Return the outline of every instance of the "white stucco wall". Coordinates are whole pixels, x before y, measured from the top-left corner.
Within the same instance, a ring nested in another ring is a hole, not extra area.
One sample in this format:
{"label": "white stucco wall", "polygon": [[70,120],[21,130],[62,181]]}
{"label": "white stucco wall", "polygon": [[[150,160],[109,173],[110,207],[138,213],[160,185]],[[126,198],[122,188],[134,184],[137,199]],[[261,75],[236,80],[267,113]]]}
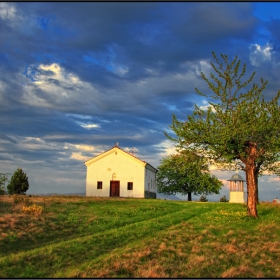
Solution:
{"label": "white stucco wall", "polygon": [[229,202],[232,203],[244,203],[245,201],[245,196],[244,192],[230,191],[230,197]]}
{"label": "white stucco wall", "polygon": [[156,193],[156,173],[150,169],[149,170],[149,166],[146,166],[145,171],[145,190],[148,191]]}
{"label": "white stucco wall", "polygon": [[[144,198],[144,185],[149,182],[146,180],[153,179],[155,183],[155,173],[153,177],[149,169],[145,180],[145,167],[146,163],[128,154],[117,148],[114,148],[101,155],[86,162],[87,167],[86,190],[86,196],[91,196],[110,197],[110,181],[113,180],[120,181],[120,197],[133,197]],[[127,190],[127,182],[133,182],[133,190]],[[97,189],[97,181],[102,181],[102,189]],[[153,182],[152,187],[155,193],[156,187]]]}

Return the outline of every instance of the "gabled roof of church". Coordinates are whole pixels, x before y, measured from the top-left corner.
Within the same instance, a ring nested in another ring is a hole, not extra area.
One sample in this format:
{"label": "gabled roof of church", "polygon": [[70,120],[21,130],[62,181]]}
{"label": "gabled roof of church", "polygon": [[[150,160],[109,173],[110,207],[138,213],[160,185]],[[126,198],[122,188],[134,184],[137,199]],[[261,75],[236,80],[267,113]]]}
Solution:
{"label": "gabled roof of church", "polygon": [[130,153],[127,152],[119,147],[119,146],[116,145],[114,146],[108,150],[105,151],[94,157],[84,162],[86,165],[86,162],[87,162],[102,155],[103,154],[104,154],[115,148],[116,148],[127,154],[132,157],[142,162],[146,165],[149,165],[150,166],[157,171],[157,169],[145,161],[144,161],[140,159],[134,155]]}

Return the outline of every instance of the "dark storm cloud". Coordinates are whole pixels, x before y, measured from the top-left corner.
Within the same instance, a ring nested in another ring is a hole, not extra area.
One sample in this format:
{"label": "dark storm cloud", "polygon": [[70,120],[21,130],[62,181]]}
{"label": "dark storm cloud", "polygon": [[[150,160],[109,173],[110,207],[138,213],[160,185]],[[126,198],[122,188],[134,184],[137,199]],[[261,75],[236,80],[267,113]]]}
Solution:
{"label": "dark storm cloud", "polygon": [[[17,8],[22,15],[31,14],[33,21],[27,26],[32,28],[32,32],[26,32],[24,28],[17,29],[18,42],[25,42],[17,56],[21,54],[31,58],[34,53],[42,57],[48,54],[55,60],[60,60],[66,68],[76,73],[87,81],[95,81],[107,85],[110,81],[114,85],[112,79],[118,82],[119,78],[104,67],[112,61],[117,64],[122,64],[130,69],[126,79],[142,79],[146,72],[146,68],[155,68],[162,72],[176,71],[180,63],[187,60],[195,60],[203,55],[208,57],[210,49],[221,49],[217,41],[223,44],[223,49],[229,49],[231,45],[231,40],[236,37],[250,40],[254,33],[256,25],[256,20],[251,14],[251,5],[247,3],[240,3],[236,5],[228,3],[206,3],[202,5],[195,3],[86,3],[61,3],[43,3],[34,6],[30,3],[17,3]],[[84,61],[86,55],[101,65]],[[42,29],[42,22],[46,22]]]}
{"label": "dark storm cloud", "polygon": [[1,116],[0,120],[1,128],[9,135],[27,136],[31,135],[34,137],[42,137],[46,135],[63,133],[67,132],[73,134],[80,134],[83,130],[80,126],[72,122],[63,114],[46,109],[33,109],[31,112],[30,108],[15,106],[15,108],[10,108],[9,112],[3,113],[5,112],[1,111]]}

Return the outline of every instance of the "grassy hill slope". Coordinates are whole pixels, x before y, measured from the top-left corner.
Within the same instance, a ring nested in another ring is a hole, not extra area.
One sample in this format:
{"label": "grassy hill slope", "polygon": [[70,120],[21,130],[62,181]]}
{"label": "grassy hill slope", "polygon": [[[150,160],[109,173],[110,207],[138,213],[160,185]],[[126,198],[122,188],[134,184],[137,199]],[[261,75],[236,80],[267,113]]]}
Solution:
{"label": "grassy hill slope", "polygon": [[[251,219],[246,216],[246,207],[242,204],[189,202],[145,199],[66,197],[34,197],[16,198],[5,196],[0,198],[0,278],[48,278],[64,277],[68,278],[79,277],[97,278],[104,277],[163,277],[180,278],[241,277],[247,278],[266,277],[280,278],[280,206],[273,204],[262,204],[258,206],[260,219]],[[31,207],[35,204],[43,207],[42,213],[37,212],[31,213],[21,211],[24,205]]]}

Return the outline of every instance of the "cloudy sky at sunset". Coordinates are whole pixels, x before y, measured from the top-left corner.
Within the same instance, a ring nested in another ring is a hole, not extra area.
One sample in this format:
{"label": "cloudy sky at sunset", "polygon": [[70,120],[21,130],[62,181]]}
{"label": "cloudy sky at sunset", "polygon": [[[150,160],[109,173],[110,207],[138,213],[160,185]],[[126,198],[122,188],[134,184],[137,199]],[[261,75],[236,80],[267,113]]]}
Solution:
{"label": "cloudy sky at sunset", "polygon": [[[280,3],[227,2],[176,2],[124,2],[120,3],[108,2],[33,2],[0,2],[0,127],[0,172],[14,172],[17,167],[23,168],[29,178],[30,187],[28,193],[35,194],[58,193],[85,193],[86,168],[84,162],[118,143],[121,149],[136,149],[136,156],[156,167],[163,156],[173,152],[173,144],[164,136],[164,131],[168,132],[173,113],[182,121],[192,112],[195,104],[206,107],[207,101],[195,93],[195,87],[206,93],[208,89],[200,76],[200,72],[209,72],[209,63],[212,59],[211,52],[227,54],[232,59],[236,54],[247,66],[248,72],[256,71],[257,80],[262,77],[269,82],[264,95],[268,100],[275,95],[280,88]],[[270,200],[280,196],[280,179],[275,176],[262,176],[260,180],[260,200]],[[220,195],[229,195],[226,181],[234,172],[223,172],[215,170],[214,174],[226,184]]]}

